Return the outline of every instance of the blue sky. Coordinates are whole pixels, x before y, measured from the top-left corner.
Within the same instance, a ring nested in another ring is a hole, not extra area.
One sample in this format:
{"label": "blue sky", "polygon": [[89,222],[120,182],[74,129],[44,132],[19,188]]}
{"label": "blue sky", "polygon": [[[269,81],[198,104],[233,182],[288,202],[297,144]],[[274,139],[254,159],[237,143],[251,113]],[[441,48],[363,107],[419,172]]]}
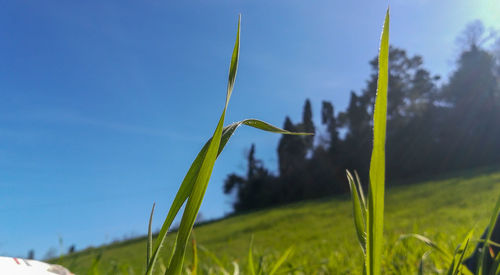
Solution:
{"label": "blue sky", "polygon": [[[224,103],[228,67],[235,36],[238,12],[242,14],[240,66],[226,121],[231,122],[250,117],[262,119],[281,127],[287,114],[295,121],[299,120],[304,99],[310,98],[317,119],[321,100],[331,100],[337,110],[345,109],[350,91],[362,89],[370,72],[368,61],[376,55],[381,28],[387,1],[198,1],[48,1],[5,1],[0,4],[0,186],[0,254],[23,256],[32,248],[40,259],[50,247],[59,247],[58,238],[64,239],[64,249],[75,243],[78,249],[111,241],[125,235],[145,233],[150,209],[153,202],[158,204],[153,228],[159,228],[185,172],[203,144],[213,131]],[[458,51],[454,39],[469,21],[480,18],[486,26],[500,28],[500,4],[494,0],[473,1],[465,0],[392,0],[391,5],[391,44],[407,49],[410,54],[423,54],[425,67],[445,78],[453,68]],[[257,154],[271,169],[276,170],[276,147],[279,136],[250,129],[240,129],[216,164],[201,211],[205,218],[217,218],[230,211],[232,198],[222,195],[222,182],[229,172],[245,172],[243,154],[253,141],[257,147]]]}

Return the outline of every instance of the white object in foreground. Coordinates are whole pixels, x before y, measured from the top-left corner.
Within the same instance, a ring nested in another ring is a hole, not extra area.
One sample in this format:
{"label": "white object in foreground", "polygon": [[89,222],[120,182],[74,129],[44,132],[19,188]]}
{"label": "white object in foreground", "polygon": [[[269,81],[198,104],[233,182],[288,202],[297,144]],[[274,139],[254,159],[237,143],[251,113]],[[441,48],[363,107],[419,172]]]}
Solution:
{"label": "white object in foreground", "polygon": [[7,257],[0,257],[0,274],[19,275],[74,275],[70,271],[63,267],[59,265],[54,265],[39,261],[19,258]]}

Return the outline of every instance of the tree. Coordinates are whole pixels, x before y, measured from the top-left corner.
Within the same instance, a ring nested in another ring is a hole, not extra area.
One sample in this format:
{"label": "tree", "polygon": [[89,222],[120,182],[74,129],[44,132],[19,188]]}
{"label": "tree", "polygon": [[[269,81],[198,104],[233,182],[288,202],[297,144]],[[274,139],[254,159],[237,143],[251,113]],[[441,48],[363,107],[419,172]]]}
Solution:
{"label": "tree", "polygon": [[331,102],[327,101],[323,101],[322,104],[321,116],[322,118],[322,124],[326,126],[326,131],[328,136],[327,139],[328,149],[333,155],[337,149],[338,145],[339,139],[337,127],[337,121],[334,115],[334,108]]}
{"label": "tree", "polygon": [[443,140],[454,141],[447,146],[443,155],[447,156],[441,162],[456,169],[467,167],[473,167],[500,160],[500,147],[497,141],[500,137],[498,122],[500,118],[500,92],[498,78],[496,74],[495,60],[492,54],[479,47],[472,45],[470,49],[461,54],[457,63],[457,68],[451,76],[448,84],[444,86],[441,94],[442,100],[448,103],[449,107],[446,113],[446,120],[448,127],[443,128]]}
{"label": "tree", "polygon": [[[306,155],[307,151],[303,137],[299,136],[291,135],[283,135],[279,141],[278,150],[279,168],[280,176],[290,176],[296,171],[302,167],[305,160]],[[283,129],[294,132],[299,132],[300,127],[294,125],[289,117],[286,117],[284,124]]]}
{"label": "tree", "polygon": [[273,186],[275,186],[275,178],[264,166],[262,162],[255,157],[256,148],[253,143],[247,155],[247,169],[245,177],[234,174],[229,174],[224,183],[224,193],[228,194],[235,190],[236,190],[236,198],[233,207],[236,212],[266,207],[279,202],[275,198],[277,192],[274,191]]}
{"label": "tree", "polygon": [[[439,76],[434,75],[423,67],[423,57],[417,55],[411,56],[403,49],[390,47],[389,61],[387,141],[386,151],[388,180],[415,177],[500,162],[500,128],[498,124],[500,120],[500,37],[491,51],[484,48],[485,42],[495,36],[487,35],[479,21],[468,26],[457,41],[462,41],[465,46],[457,61],[457,65],[447,83],[438,88]],[[372,140],[372,117],[378,77],[378,61],[375,57],[369,62],[372,71],[364,89],[357,93],[352,91],[347,109],[335,116],[333,103],[326,101],[321,102],[321,122],[325,130],[318,144],[314,144],[314,137],[282,135],[278,145],[279,177],[273,176],[255,157],[255,146],[250,147],[246,176],[229,175],[224,185],[226,194],[237,188],[237,201],[234,206],[237,211],[259,208],[277,204],[341,193],[348,191],[344,169],[358,170],[363,183],[367,184]],[[302,122],[295,124],[286,116],[283,128],[290,131],[316,132],[313,120],[312,105],[307,98],[302,110]]]}
{"label": "tree", "polygon": [[[309,99],[306,99],[303,109],[302,123],[301,124],[299,128],[301,131],[314,134],[315,132],[315,128],[312,117],[312,110],[311,103]],[[307,153],[312,153],[312,152],[314,145],[314,135],[310,135],[306,136],[303,136],[302,139],[304,140],[305,146]]]}

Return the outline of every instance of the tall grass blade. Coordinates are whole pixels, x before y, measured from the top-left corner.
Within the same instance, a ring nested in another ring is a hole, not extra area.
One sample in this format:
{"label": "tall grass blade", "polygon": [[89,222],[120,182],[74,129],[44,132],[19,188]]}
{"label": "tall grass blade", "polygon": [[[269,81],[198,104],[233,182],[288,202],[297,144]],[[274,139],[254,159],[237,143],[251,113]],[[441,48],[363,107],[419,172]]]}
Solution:
{"label": "tall grass blade", "polygon": [[402,240],[412,238],[422,242],[427,245],[431,248],[439,252],[444,256],[447,261],[451,261],[453,257],[451,254],[444,249],[439,246],[434,242],[428,238],[424,236],[417,234],[404,234],[399,237],[399,240]]}
{"label": "tall grass blade", "polygon": [[103,253],[104,252],[100,251],[99,252],[93,259],[92,264],[88,272],[88,275],[98,275],[100,274],[99,270],[99,266]]}
{"label": "tall grass blade", "polygon": [[456,261],[455,257],[454,257],[450,265],[446,274],[447,275],[453,275],[455,265],[455,261]]}
{"label": "tall grass blade", "polygon": [[471,237],[472,239],[473,231],[475,230],[470,230],[466,237],[457,249],[456,254],[459,253],[460,253],[460,257],[458,261],[454,272],[453,275],[458,275],[462,267],[462,263],[469,244]]}
{"label": "tall grass blade", "polygon": [[[193,192],[193,188],[199,179],[200,172],[204,163],[210,163],[213,161],[205,161],[210,148],[213,155],[214,148],[217,148],[217,152],[216,157],[218,157],[230,138],[238,127],[242,125],[247,125],[262,130],[277,133],[303,135],[307,133],[294,133],[284,130],[262,121],[254,119],[248,119],[234,123],[223,128],[221,135],[220,132],[220,127],[223,123],[225,113],[234,85],[238,60],[239,46],[240,17],[238,23],[238,28],[237,37],[231,61],[229,73],[228,88],[226,96],[226,102],[225,107],[213,136],[203,147],[193,162],[184,179],[176,195],[169,211],[156,240],[153,247],[153,253],[150,259],[146,273],[148,275],[152,274],[160,252],[162,249],[169,229],[183,204],[190,198]],[[191,211],[197,208],[195,203],[191,203]],[[174,246],[175,251],[178,251],[175,242]],[[205,168],[210,168],[210,165],[206,165]],[[216,137],[218,141],[212,142]],[[197,188],[200,190],[204,192],[203,188]],[[185,223],[185,228],[189,227]]]}
{"label": "tall grass blade", "polygon": [[148,265],[150,261],[152,253],[152,247],[153,243],[152,236],[152,221],[154,213],[155,205],[155,203],[153,203],[148,226],[148,231],[147,250],[147,258],[146,265]]}
{"label": "tall grass blade", "polygon": [[225,268],[222,262],[218,259],[216,255],[209,251],[208,249],[203,246],[199,245],[199,248],[208,256],[212,259],[215,264],[219,267],[220,271],[224,274],[229,274],[229,273]]}
{"label": "tall grass blade", "polygon": [[357,182],[358,186],[359,193],[362,204],[364,207],[361,209],[364,211],[363,214],[366,218],[366,207],[367,207],[365,199],[364,193],[361,182],[358,172],[355,170],[354,169],[355,178]]}
{"label": "tall grass blade", "polygon": [[[195,181],[195,177],[198,173],[212,139],[211,137],[202,148],[193,162],[182,182],[160,231],[153,247],[153,255],[148,266],[147,274],[152,274],[155,263],[158,257],[158,252],[163,246],[169,229],[182,206],[190,195]],[[254,119],[247,119],[233,123],[225,127],[224,127],[217,157],[221,154],[227,143],[231,137],[240,126],[245,125],[268,132],[293,135],[309,135],[309,133],[296,133],[287,131],[260,120]]]}
{"label": "tall grass blade", "polygon": [[490,240],[492,235],[493,229],[497,221],[497,218],[500,213],[500,196],[497,200],[496,204],[488,225],[488,233],[481,252],[479,256],[478,265],[476,271],[477,269],[477,274],[478,274],[482,275],[487,273],[488,268],[485,266],[487,262],[487,260],[490,244]]}
{"label": "tall grass blade", "polygon": [[241,15],[238,21],[238,27],[236,40],[231,60],[228,81],[228,86],[225,105],[207,150],[205,157],[202,162],[187,202],[185,208],[175,243],[176,245],[172,260],[167,269],[166,274],[180,274],[181,272],[186,248],[189,238],[192,229],[206,190],[218,153],[221,141],[224,121],[227,108],[234,84],[238,65],[239,51],[239,38]]}
{"label": "tall grass blade", "polygon": [[191,275],[197,275],[198,266],[198,262],[197,247],[196,241],[193,237],[192,241],[193,257],[193,267],[192,265]]}
{"label": "tall grass blade", "polygon": [[256,275],[254,263],[253,258],[253,234],[250,241],[250,243],[248,255],[247,270],[248,274],[252,275]]}
{"label": "tall grass blade", "polygon": [[370,275],[378,275],[381,271],[381,263],[383,240],[384,207],[385,169],[385,151],[386,129],[387,105],[388,71],[389,37],[389,9],[387,9],[381,38],[378,62],[379,68],[377,86],[377,92],[374,110],[374,136],[369,177],[370,179],[368,205],[367,232],[366,262],[367,272]]}
{"label": "tall grass blade", "polygon": [[[148,266],[147,274],[152,274],[158,256],[158,252],[163,246],[169,229],[183,204],[184,204],[192,190],[195,181],[195,177],[198,173],[202,162],[205,157],[208,147],[212,139],[211,137],[200,151],[191,166],[183,180],[160,231],[153,247],[153,255],[150,260],[151,262]],[[233,123],[225,127],[224,127],[217,157],[221,154],[227,143],[231,137],[240,126],[245,125],[258,129],[269,132],[281,134],[298,135],[310,135],[310,133],[296,133],[287,131],[260,120],[254,119],[247,119]]]}
{"label": "tall grass blade", "polygon": [[289,257],[293,254],[294,250],[294,247],[291,247],[287,249],[280,258],[276,261],[268,275],[272,275],[276,273],[280,267],[287,259]]}
{"label": "tall grass blade", "polygon": [[424,275],[424,261],[428,256],[430,252],[431,251],[426,251],[422,256],[419,263],[418,274],[419,275]]}
{"label": "tall grass blade", "polygon": [[366,240],[366,226],[364,218],[363,210],[366,206],[362,204],[360,197],[360,193],[357,189],[356,184],[352,175],[347,169],[346,171],[350,190],[351,194],[351,198],[353,205],[353,213],[355,226],[358,240],[365,254]]}

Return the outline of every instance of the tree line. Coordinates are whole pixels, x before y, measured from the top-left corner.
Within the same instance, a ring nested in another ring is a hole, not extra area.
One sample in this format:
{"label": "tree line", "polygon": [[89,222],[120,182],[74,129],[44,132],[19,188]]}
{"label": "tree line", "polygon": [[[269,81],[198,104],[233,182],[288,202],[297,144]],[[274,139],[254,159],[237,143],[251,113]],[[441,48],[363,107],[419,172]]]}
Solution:
{"label": "tree line", "polygon": [[[480,22],[476,21],[468,25],[463,33],[457,38],[462,48],[454,70],[446,83],[439,84],[440,77],[423,68],[422,56],[410,56],[402,49],[391,46],[389,56],[388,116],[386,153],[388,181],[431,175],[467,168],[472,168],[500,162],[500,40],[493,32],[487,33]],[[312,132],[315,136],[297,136],[283,135],[277,145],[279,174],[272,173],[264,166],[263,162],[255,157],[256,148],[253,143],[247,155],[247,170],[245,175],[229,174],[224,183],[224,193],[235,195],[233,207],[236,212],[262,208],[274,205],[348,192],[345,169],[356,170],[365,184],[367,183],[372,143],[372,116],[377,84],[378,59],[369,61],[372,71],[365,88],[358,93],[351,91],[347,110],[335,113],[334,106],[329,100],[321,103],[321,132],[313,122],[313,109],[309,100],[305,101],[302,114],[302,121],[294,123],[289,117],[285,118],[283,129],[291,131]],[[485,47],[493,41],[493,47]]]}

